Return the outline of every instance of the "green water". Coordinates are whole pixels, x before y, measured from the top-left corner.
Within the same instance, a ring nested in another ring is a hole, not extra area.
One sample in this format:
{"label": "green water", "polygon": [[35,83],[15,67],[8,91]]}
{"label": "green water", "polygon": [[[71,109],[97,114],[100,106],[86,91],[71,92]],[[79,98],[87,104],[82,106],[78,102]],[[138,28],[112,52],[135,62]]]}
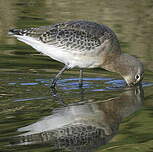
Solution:
{"label": "green water", "polygon": [[[75,1],[61,0],[46,0],[42,1],[38,0],[0,0],[0,96],[0,152],[56,152],[60,151],[83,152],[118,152],[122,151],[131,152],[149,152],[153,151],[153,63],[153,35],[153,0],[128,0],[124,1],[120,0],[113,1],[109,0],[79,0]],[[17,39],[6,36],[8,29],[15,27],[21,28],[26,27],[36,27],[42,25],[47,25],[72,20],[80,20],[80,19],[92,21],[105,24],[112,28],[118,36],[123,51],[136,56],[144,63],[145,69],[145,73],[142,87],[138,86],[131,88],[124,88],[125,83],[119,75],[99,69],[84,70],[84,85],[82,90],[78,86],[78,82],[79,70],[75,69],[65,72],[61,80],[58,81],[57,92],[50,91],[49,84],[51,80],[63,65],[47,57],[40,54],[29,46],[16,40]],[[65,132],[70,128],[71,132]],[[60,137],[57,137],[58,132]]]}

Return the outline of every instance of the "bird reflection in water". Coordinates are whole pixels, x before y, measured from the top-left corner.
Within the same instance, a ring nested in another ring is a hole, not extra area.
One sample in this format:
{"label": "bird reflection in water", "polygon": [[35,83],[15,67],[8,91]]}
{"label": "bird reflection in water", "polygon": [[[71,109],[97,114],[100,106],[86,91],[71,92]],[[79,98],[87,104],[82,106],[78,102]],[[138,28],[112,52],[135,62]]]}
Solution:
{"label": "bird reflection in water", "polygon": [[[23,133],[20,135],[15,137],[12,141],[12,145],[18,145],[41,144],[48,144],[52,145],[56,149],[65,149],[74,152],[91,152],[106,143],[117,133],[119,126],[120,122],[126,117],[140,109],[142,107],[144,95],[143,94],[143,90],[141,86],[133,86],[135,87],[125,89],[118,97],[113,98],[105,100],[100,100],[93,102],[87,102],[83,104],[67,105],[53,111],[52,115],[47,116],[37,122],[25,127],[17,129],[18,131]],[[56,91],[54,96],[58,101],[59,97]]]}

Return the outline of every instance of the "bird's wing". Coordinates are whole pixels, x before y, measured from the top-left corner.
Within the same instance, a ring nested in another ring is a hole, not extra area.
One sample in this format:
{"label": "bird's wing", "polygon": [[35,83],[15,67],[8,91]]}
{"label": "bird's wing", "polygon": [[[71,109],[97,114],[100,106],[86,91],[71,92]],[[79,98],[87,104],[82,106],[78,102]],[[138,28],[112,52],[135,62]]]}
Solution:
{"label": "bird's wing", "polygon": [[36,39],[37,40],[41,41],[46,44],[50,45],[54,45],[58,47],[64,48],[68,50],[75,50],[80,51],[93,50],[98,47],[102,45],[106,40],[117,40],[116,36],[112,30],[106,26],[105,25],[101,25],[93,22],[83,21],[69,21],[71,22],[67,22],[48,26],[42,26],[38,28],[18,29],[14,29],[9,31],[12,33],[18,35],[28,36]]}

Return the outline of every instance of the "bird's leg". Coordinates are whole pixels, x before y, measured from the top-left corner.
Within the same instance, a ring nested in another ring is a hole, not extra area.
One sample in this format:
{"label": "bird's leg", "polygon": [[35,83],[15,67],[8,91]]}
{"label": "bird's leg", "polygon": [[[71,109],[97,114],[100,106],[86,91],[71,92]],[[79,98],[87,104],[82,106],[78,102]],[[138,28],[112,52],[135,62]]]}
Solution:
{"label": "bird's leg", "polygon": [[83,85],[83,69],[80,69],[80,73],[79,82],[79,87],[82,87]]}
{"label": "bird's leg", "polygon": [[57,88],[51,88],[51,94],[54,100],[60,104],[64,106],[66,106],[66,104],[65,104],[63,99],[60,95],[60,93],[59,95],[56,89]]}
{"label": "bird's leg", "polygon": [[80,90],[80,102],[85,102],[84,97],[84,88],[81,87]]}
{"label": "bird's leg", "polygon": [[52,82],[50,87],[53,88],[55,88],[57,80],[58,80],[63,72],[67,69],[68,69],[67,65],[65,65],[59,72],[55,77]]}

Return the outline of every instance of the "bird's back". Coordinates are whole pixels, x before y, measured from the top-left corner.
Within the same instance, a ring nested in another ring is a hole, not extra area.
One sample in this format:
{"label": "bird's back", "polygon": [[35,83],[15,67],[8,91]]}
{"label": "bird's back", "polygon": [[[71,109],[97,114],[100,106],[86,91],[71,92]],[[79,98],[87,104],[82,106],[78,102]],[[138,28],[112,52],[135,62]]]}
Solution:
{"label": "bird's back", "polygon": [[[66,22],[47,26],[42,26],[37,28],[19,29],[14,29],[9,31],[20,40],[30,45],[36,49],[37,50],[51,57],[56,60],[57,60],[66,64],[73,64],[69,62],[71,61],[67,61],[70,57],[72,61],[73,60],[72,56],[76,56],[77,60],[74,64],[73,67],[78,66],[78,67],[82,67],[82,65],[77,65],[77,63],[76,62],[81,62],[78,60],[79,56],[81,60],[86,60],[86,57],[85,59],[81,59],[82,55],[85,56],[91,56],[96,57],[99,55],[99,51],[108,51],[112,50],[114,51],[118,51],[120,50],[119,43],[116,36],[112,30],[106,26],[102,24],[98,24],[93,22],[85,21],[68,21],[70,22]],[[88,67],[94,62],[94,60],[90,63],[86,63],[83,67]],[[37,46],[42,46],[37,43],[37,42],[41,42],[41,44],[45,44],[46,48],[44,46],[40,47]],[[106,41],[110,41],[109,45],[105,46]],[[57,52],[58,56],[57,56],[52,52]],[[97,66],[97,63],[93,66],[93,67]],[[59,50],[63,50],[61,52],[57,51]],[[65,53],[69,53],[70,54],[65,54]],[[45,48],[44,50],[43,52],[43,48]]]}

